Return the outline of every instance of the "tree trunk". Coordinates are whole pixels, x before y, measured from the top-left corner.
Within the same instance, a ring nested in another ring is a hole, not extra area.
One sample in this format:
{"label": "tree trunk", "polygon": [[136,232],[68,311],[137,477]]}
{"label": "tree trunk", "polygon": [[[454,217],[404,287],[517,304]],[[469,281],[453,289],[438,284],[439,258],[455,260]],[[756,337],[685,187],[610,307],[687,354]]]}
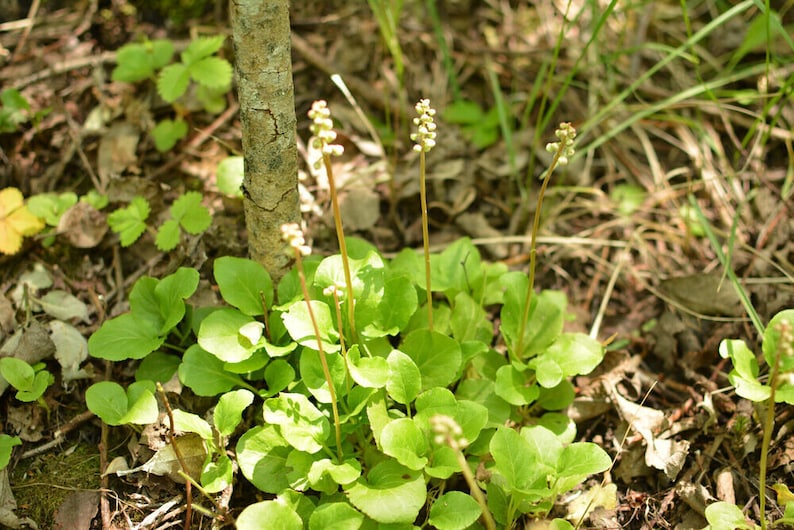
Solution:
{"label": "tree trunk", "polygon": [[245,176],[243,184],[245,218],[249,236],[249,253],[251,258],[263,264],[274,279],[279,279],[286,271],[291,259],[283,251],[280,229],[282,224],[300,221],[297,169],[296,122],[291,62],[290,30],[288,0],[231,0],[231,15],[242,132],[242,142],[245,164]]}

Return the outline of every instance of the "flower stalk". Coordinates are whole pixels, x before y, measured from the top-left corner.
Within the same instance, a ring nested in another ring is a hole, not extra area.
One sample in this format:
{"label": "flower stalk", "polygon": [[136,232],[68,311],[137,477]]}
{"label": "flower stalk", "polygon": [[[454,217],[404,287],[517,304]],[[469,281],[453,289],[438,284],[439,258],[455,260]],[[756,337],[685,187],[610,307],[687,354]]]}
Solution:
{"label": "flower stalk", "polygon": [[338,463],[343,461],[341,429],[341,423],[339,414],[335,389],[320,335],[320,331],[314,313],[306,281],[302,257],[311,254],[311,249],[306,244],[300,227],[294,223],[290,223],[281,226],[282,237],[293,250],[300,283],[315,336],[323,373],[329,388],[332,411],[334,421]]}
{"label": "flower stalk", "polygon": [[308,115],[313,121],[310,129],[314,137],[312,141],[314,146],[321,150],[322,156],[316,163],[324,166],[328,180],[336,232],[343,265],[347,294],[347,302],[348,320],[353,341],[357,341],[357,335],[355,323],[355,312],[354,297],[349,260],[344,233],[336,186],[331,163],[331,156],[341,156],[344,151],[343,146],[331,143],[336,139],[336,134],[333,130],[333,121],[326,101],[318,100],[313,103]]}
{"label": "flower stalk", "polygon": [[770,394],[767,400],[766,414],[764,424],[759,466],[759,505],[761,529],[766,530],[767,524],[765,513],[766,509],[766,475],[768,463],[768,455],[775,418],[775,397],[780,377],[784,371],[780,371],[781,357],[794,358],[794,331],[788,321],[782,319],[777,326],[777,331],[779,332],[778,345],[769,377]]}
{"label": "flower stalk", "polygon": [[473,497],[481,507],[481,514],[485,527],[489,530],[496,530],[496,524],[488,507],[486,498],[477,483],[474,475],[463,453],[464,449],[469,446],[469,442],[463,435],[462,427],[448,415],[436,414],[429,419],[431,428],[436,435],[434,441],[439,445],[447,445],[453,450],[462,473]]}
{"label": "flower stalk", "polygon": [[428,327],[432,332],[433,326],[431,279],[431,270],[429,242],[428,212],[426,190],[426,154],[436,145],[436,125],[434,121],[435,109],[431,108],[429,99],[422,99],[414,106],[419,116],[412,121],[417,128],[417,132],[411,134],[410,139],[415,142],[413,149],[420,155],[420,198],[422,221],[424,255],[428,317]]}
{"label": "flower stalk", "polygon": [[525,300],[524,309],[520,326],[519,334],[514,352],[515,357],[519,359],[522,357],[523,344],[534,288],[536,264],[536,253],[537,235],[539,231],[541,208],[546,189],[554,170],[559,166],[567,165],[569,158],[575,154],[573,146],[576,135],[576,129],[568,122],[562,122],[554,134],[560,141],[547,144],[546,151],[555,154],[543,178],[535,211],[531,235],[529,274],[529,280]]}

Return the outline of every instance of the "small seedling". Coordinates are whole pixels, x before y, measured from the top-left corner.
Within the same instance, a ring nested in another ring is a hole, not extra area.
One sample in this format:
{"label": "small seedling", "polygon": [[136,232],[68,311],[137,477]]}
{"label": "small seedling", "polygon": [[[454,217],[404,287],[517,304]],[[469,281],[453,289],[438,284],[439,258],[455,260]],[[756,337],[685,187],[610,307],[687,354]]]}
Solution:
{"label": "small seedling", "polygon": [[54,381],[54,377],[50,372],[45,369],[44,363],[37,363],[33,366],[22,360],[11,357],[5,357],[0,359],[0,373],[10,385],[17,390],[15,397],[19,400],[25,402],[37,401],[42,408],[49,410],[42,396],[47,389]]}
{"label": "small seedling", "polygon": [[[759,479],[759,501],[761,517],[760,526],[762,530],[767,529],[766,508],[767,455],[770,447],[775,415],[775,403],[783,403],[794,404],[794,383],[791,376],[794,372],[794,310],[790,309],[781,312],[774,316],[764,331],[762,347],[763,357],[770,370],[767,383],[759,381],[759,366],[757,358],[744,341],[728,339],[722,341],[719,348],[720,356],[731,359],[733,367],[728,376],[738,395],[757,403],[763,403],[765,407],[762,444],[760,450]],[[741,510],[735,505],[724,502],[718,502],[708,506],[705,516],[713,529],[734,528],[757,528],[747,523]],[[785,518],[789,518],[794,511],[794,503],[791,498],[778,496],[785,502]],[[776,492],[782,489],[786,485],[777,485]]]}

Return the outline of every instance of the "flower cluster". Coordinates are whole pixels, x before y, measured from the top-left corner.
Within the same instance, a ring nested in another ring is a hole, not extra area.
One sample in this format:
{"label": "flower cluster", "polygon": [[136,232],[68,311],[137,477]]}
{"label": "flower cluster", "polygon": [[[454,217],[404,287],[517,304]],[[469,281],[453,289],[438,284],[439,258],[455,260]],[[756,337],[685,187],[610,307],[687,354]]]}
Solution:
{"label": "flower cluster", "polygon": [[333,123],[329,109],[325,100],[318,100],[313,103],[308,115],[313,121],[310,130],[314,136],[313,141],[313,146],[322,150],[323,154],[335,156],[340,156],[344,151],[343,146],[331,143],[336,139],[336,134],[333,130]]}
{"label": "flower cluster", "polygon": [[419,117],[413,119],[413,124],[417,126],[417,132],[410,135],[411,140],[417,143],[413,149],[417,152],[429,152],[436,144],[436,125],[433,117],[436,113],[435,109],[431,108],[429,99],[422,99],[416,104],[415,108]]}
{"label": "flower cluster", "polygon": [[281,226],[282,239],[287,242],[290,246],[298,251],[302,256],[308,256],[311,252],[311,248],[305,244],[305,240],[300,226],[296,223],[286,223]]}
{"label": "flower cluster", "polygon": [[441,414],[434,414],[429,420],[431,428],[436,435],[434,440],[438,445],[446,444],[455,451],[459,451],[465,449],[469,445],[469,441],[463,436],[463,432],[461,427],[454,419],[449,416]]}
{"label": "flower cluster", "polygon": [[574,140],[576,136],[576,129],[568,122],[563,122],[555,132],[556,137],[561,141],[557,142],[546,144],[546,151],[552,153],[561,152],[561,154],[558,161],[560,165],[567,165],[569,158],[575,154],[575,151],[573,147]]}

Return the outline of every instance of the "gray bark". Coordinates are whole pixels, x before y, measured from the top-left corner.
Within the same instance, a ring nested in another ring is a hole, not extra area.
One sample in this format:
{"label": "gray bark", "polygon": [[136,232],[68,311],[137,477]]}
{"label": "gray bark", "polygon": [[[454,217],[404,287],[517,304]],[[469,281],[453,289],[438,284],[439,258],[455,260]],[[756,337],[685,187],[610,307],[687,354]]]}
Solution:
{"label": "gray bark", "polygon": [[297,171],[296,122],[292,73],[288,0],[232,0],[230,5],[241,121],[245,171],[243,187],[245,217],[249,235],[249,253],[251,258],[263,264],[274,279],[281,278],[290,264],[290,257],[283,252],[280,229],[282,224],[300,221]]}

